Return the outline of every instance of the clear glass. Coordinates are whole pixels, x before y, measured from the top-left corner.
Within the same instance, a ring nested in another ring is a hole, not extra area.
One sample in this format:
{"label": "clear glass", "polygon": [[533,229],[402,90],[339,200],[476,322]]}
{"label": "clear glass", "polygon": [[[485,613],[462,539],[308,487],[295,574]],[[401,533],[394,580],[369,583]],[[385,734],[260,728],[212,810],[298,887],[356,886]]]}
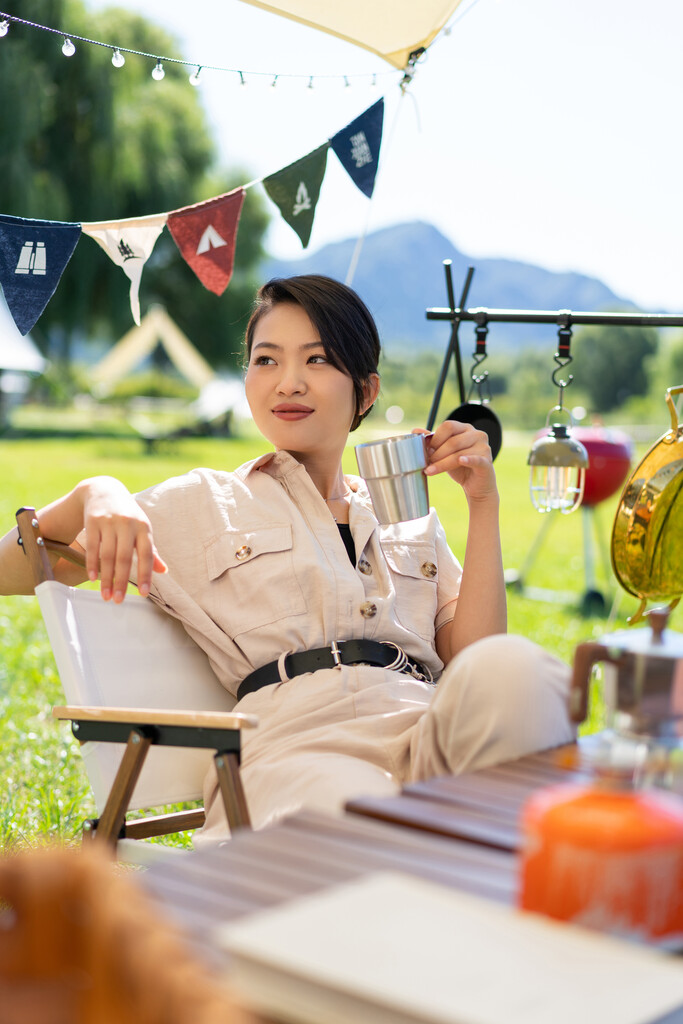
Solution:
{"label": "clear glass", "polygon": [[531,467],[530,482],[530,494],[533,505],[540,513],[559,511],[563,514],[569,514],[579,507],[582,500],[585,481],[585,469],[575,467],[550,466],[535,465]]}

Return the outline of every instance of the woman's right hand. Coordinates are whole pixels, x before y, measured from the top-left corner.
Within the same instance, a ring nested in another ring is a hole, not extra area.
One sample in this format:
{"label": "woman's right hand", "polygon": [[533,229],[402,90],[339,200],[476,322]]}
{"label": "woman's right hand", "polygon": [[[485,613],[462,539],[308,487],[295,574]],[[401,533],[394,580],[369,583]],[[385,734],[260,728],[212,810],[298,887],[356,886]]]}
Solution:
{"label": "woman's right hand", "polygon": [[82,482],[78,487],[82,495],[83,520],[85,539],[78,537],[85,549],[86,569],[90,581],[100,577],[102,598],[119,603],[124,599],[132,570],[133,556],[137,556],[137,587],[142,596],[148,596],[153,572],[167,572],[167,566],[158,553],[154,544],[151,525],[149,519],[123,484],[111,477],[97,477]]}

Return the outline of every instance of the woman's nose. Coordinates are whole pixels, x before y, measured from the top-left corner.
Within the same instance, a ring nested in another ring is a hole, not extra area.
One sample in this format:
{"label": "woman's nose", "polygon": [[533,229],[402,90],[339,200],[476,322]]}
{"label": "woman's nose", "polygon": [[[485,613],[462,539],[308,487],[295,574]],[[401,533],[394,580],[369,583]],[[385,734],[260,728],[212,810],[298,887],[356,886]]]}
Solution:
{"label": "woman's nose", "polygon": [[283,372],[277,385],[277,391],[282,394],[302,394],[306,389],[306,385],[302,374],[293,369]]}

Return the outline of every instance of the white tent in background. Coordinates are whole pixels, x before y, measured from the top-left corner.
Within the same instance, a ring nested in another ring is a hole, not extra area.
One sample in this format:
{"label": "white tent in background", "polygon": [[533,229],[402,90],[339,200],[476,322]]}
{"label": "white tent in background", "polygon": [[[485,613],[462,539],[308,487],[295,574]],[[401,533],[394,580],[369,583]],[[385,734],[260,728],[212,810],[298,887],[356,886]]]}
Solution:
{"label": "white tent in background", "polygon": [[22,336],[15,324],[3,298],[0,298],[0,376],[20,373],[39,374],[45,369],[46,362],[28,335]]}
{"label": "white tent in background", "polygon": [[91,369],[90,376],[100,394],[107,394],[117,382],[135,369],[161,344],[169,358],[181,375],[201,391],[209,383],[216,377],[212,368],[161,306],[153,306],[139,325],[128,331],[100,362]]}

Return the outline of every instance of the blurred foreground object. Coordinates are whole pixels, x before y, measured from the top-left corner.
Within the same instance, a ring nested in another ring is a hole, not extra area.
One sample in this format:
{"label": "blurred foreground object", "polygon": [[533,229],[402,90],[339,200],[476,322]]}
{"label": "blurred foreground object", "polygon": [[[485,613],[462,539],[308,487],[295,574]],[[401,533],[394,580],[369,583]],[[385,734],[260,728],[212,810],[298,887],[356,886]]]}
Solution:
{"label": "blurred foreground object", "polygon": [[537,793],[528,801],[522,816],[524,839],[521,866],[520,907],[627,939],[653,943],[672,950],[683,949],[683,801],[673,794],[635,789],[629,771],[605,768],[594,783],[584,786],[556,786]]}
{"label": "blurred foreground object", "polygon": [[46,847],[3,857],[0,864],[0,1016],[4,1024],[129,1024],[254,1024],[253,1018],[234,1007],[226,990],[191,955],[179,934],[160,917],[156,906],[138,888],[134,879],[117,874],[112,860],[100,850],[90,846],[81,850]]}
{"label": "blurred foreground object", "polygon": [[630,939],[653,942],[672,949],[683,949],[683,798],[670,792],[683,750],[683,635],[672,633],[664,636],[669,609],[649,612],[652,629],[627,630],[576,647],[569,711],[575,722],[587,717],[590,672],[595,663],[605,663],[604,692],[610,729],[592,755],[595,778],[590,784],[553,786],[537,792],[527,802],[522,812],[523,848],[521,867],[520,905],[524,908]]}

